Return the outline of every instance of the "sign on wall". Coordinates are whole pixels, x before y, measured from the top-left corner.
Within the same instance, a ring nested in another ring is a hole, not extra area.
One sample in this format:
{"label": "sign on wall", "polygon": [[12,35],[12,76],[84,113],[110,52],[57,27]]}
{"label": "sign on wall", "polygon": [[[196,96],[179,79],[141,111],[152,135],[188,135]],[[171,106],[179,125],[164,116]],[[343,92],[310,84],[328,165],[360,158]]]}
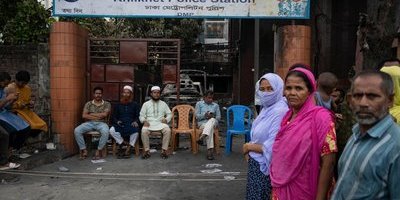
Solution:
{"label": "sign on wall", "polygon": [[310,0],[53,0],[53,15],[58,16],[91,17],[134,17],[138,18],[142,17],[177,18],[277,18],[300,19],[309,19]]}

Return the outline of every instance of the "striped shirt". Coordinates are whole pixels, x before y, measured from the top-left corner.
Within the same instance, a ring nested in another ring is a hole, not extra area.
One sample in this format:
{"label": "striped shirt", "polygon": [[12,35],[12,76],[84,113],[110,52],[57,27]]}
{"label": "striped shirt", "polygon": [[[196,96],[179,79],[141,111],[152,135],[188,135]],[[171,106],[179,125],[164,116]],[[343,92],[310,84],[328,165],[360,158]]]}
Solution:
{"label": "striped shirt", "polygon": [[360,199],[367,200],[400,199],[400,127],[393,121],[389,114],[367,131],[367,133],[363,136],[360,135],[359,123],[353,127],[353,134],[349,140],[339,161],[339,177],[332,200],[343,199]]}

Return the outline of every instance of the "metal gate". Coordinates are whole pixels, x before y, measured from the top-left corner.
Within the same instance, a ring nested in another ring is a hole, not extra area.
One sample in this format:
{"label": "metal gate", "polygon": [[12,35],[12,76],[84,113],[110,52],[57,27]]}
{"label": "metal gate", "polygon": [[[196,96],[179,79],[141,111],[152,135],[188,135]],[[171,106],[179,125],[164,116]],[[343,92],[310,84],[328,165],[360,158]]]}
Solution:
{"label": "metal gate", "polygon": [[[148,94],[147,87],[149,84],[156,85],[160,85],[168,83],[179,83],[180,55],[181,44],[179,39],[88,39],[87,82],[87,97],[89,101],[92,97],[92,89],[97,86],[101,86],[104,90],[103,94],[103,98],[113,103],[119,102],[122,89],[124,85],[131,85],[134,89],[135,101],[142,104]],[[178,89],[178,100],[179,98],[179,87]]]}

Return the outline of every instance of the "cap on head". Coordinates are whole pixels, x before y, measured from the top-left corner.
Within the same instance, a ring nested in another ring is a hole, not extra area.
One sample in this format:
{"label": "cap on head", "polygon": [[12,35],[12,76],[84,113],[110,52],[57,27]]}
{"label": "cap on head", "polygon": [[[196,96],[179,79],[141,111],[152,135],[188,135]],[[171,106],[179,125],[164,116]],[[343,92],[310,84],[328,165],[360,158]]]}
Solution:
{"label": "cap on head", "polygon": [[158,86],[155,86],[151,87],[151,92],[156,91],[156,90],[160,91],[162,89]]}
{"label": "cap on head", "polygon": [[133,93],[133,88],[131,86],[127,85],[126,84],[123,88],[124,90],[128,90]]}

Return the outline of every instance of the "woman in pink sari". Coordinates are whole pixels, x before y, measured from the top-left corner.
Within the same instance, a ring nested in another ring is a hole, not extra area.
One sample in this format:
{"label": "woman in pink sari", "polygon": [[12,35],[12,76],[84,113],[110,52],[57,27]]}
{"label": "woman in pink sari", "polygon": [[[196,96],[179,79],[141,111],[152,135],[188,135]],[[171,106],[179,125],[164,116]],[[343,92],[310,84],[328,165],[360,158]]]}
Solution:
{"label": "woman in pink sari", "polygon": [[314,98],[314,93],[316,90],[316,83],[313,74],[308,70],[300,66],[289,71],[285,79],[285,86],[284,93],[287,99],[290,109],[286,114],[282,121],[280,130],[276,137],[273,147],[270,171],[271,184],[273,188],[272,193],[272,198],[282,200],[305,200],[326,199],[328,191],[332,183],[332,179],[335,160],[335,155],[337,151],[334,120],[330,111],[315,105]]}

